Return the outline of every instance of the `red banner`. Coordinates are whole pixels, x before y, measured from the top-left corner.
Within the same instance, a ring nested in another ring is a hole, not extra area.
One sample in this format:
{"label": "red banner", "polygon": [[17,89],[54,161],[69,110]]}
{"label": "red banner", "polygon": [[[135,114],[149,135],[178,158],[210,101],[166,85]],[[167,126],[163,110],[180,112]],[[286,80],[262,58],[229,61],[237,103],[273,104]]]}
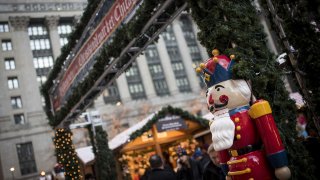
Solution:
{"label": "red banner", "polygon": [[139,0],[117,0],[112,6],[105,17],[101,21],[97,27],[94,32],[83,45],[75,57],[63,76],[57,88],[58,92],[55,96],[53,100],[53,107],[55,111],[61,104],[60,100],[66,93],[70,86],[81,70],[84,66],[95,53],[103,44],[129,13]]}

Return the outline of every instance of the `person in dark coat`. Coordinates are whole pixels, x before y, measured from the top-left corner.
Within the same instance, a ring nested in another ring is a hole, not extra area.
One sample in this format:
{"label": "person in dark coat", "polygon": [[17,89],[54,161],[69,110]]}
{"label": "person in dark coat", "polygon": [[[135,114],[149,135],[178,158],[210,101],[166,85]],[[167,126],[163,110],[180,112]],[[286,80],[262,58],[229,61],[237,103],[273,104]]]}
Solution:
{"label": "person in dark coat", "polygon": [[143,179],[148,180],[177,180],[175,173],[172,171],[166,170],[164,169],[164,165],[162,160],[160,156],[158,155],[152,155],[149,160],[150,166],[151,166],[151,170],[149,170],[143,178]]}
{"label": "person in dark coat", "polygon": [[173,165],[170,161],[170,157],[169,153],[164,151],[162,155],[163,155],[163,159],[164,169],[171,170],[169,171],[173,171]]}
{"label": "person in dark coat", "polygon": [[224,180],[226,179],[221,168],[219,166],[220,160],[218,156],[218,154],[214,149],[212,144],[211,144],[208,149],[208,153],[211,160],[205,164],[203,173],[202,180]]}
{"label": "person in dark coat", "polygon": [[183,148],[178,148],[178,152],[177,153],[179,158],[178,160],[177,175],[177,179],[180,180],[201,180],[202,175],[200,165],[193,159],[189,158],[189,157],[186,152]]}
{"label": "person in dark coat", "polygon": [[204,172],[204,167],[210,160],[211,162],[211,160],[208,154],[203,154],[203,152],[200,148],[199,146],[197,149],[196,147],[196,149],[192,157],[193,157],[194,160],[196,160],[200,168],[201,172]]}

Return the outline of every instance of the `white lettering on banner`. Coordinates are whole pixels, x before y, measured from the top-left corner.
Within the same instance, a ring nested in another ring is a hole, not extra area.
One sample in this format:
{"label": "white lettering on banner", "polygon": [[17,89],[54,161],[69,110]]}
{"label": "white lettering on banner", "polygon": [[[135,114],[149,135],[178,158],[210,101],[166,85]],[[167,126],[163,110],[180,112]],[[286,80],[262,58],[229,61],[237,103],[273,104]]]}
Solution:
{"label": "white lettering on banner", "polygon": [[160,132],[171,130],[175,130],[186,129],[187,127],[185,122],[180,116],[176,116],[172,115],[174,116],[167,116],[158,120],[157,124],[156,122],[157,131]]}
{"label": "white lettering on banner", "polygon": [[183,126],[178,122],[171,122],[173,123],[163,124],[162,127],[164,129],[172,129]]}
{"label": "white lettering on banner", "polygon": [[62,98],[66,93],[72,83],[80,71],[89,60],[92,56],[103,44],[111,34],[119,25],[124,18],[129,14],[133,7],[139,0],[117,0],[110,9],[107,14],[102,20],[93,33],[84,44],[76,55],[67,69],[61,80],[57,90],[57,94],[54,95],[54,111],[60,106]]}

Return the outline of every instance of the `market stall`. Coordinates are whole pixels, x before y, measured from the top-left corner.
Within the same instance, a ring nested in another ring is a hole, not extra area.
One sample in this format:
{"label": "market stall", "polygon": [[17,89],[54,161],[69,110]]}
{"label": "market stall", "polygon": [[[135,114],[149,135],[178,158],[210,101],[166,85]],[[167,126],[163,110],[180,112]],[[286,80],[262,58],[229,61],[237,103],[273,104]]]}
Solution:
{"label": "market stall", "polygon": [[145,170],[149,167],[148,160],[152,154],[158,154],[170,164],[174,167],[176,166],[176,150],[178,146],[186,148],[188,154],[192,155],[196,147],[203,143],[211,144],[211,137],[209,142],[197,142],[194,135],[202,133],[202,136],[209,135],[207,134],[208,124],[209,120],[213,116],[207,115],[207,119],[197,116],[191,114],[178,108],[169,107],[164,108],[158,112],[151,115],[115,137],[109,142],[109,147],[119,154],[119,158],[118,159],[122,167],[122,172],[125,172],[132,177],[138,174],[143,174]]}

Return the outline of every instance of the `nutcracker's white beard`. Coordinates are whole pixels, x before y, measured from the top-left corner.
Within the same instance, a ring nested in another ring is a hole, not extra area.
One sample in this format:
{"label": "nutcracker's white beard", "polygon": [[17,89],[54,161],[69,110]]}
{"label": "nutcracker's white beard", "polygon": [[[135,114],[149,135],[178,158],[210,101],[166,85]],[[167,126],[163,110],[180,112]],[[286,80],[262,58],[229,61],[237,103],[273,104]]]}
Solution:
{"label": "nutcracker's white beard", "polygon": [[212,136],[213,146],[216,151],[219,151],[227,149],[231,147],[233,143],[234,137],[235,126],[229,115],[228,110],[229,109],[225,109],[215,112],[214,115],[215,115],[214,120],[210,126],[210,130],[212,134]]}

